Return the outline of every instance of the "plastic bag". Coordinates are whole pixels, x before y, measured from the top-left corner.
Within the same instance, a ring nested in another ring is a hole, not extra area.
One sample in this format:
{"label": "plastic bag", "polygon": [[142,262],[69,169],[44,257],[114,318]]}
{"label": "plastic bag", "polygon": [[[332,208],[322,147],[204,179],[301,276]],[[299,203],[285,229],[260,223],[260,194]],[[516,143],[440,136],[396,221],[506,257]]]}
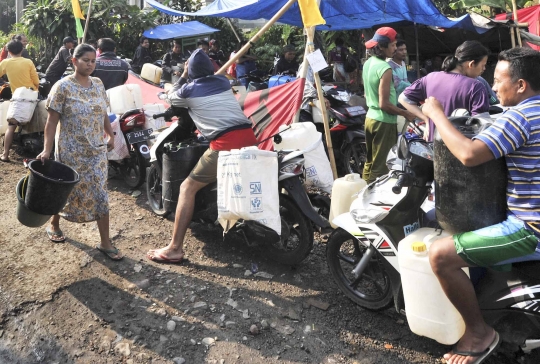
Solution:
{"label": "plastic bag", "polygon": [[112,121],[111,124],[112,129],[115,134],[114,137],[114,149],[107,153],[108,160],[122,160],[130,156],[128,148],[126,143],[125,138],[122,132],[118,121]]}
{"label": "plastic bag", "polygon": [[23,125],[29,122],[31,119],[38,101],[38,92],[24,87],[19,87],[14,91],[8,110],[7,115],[7,119],[8,123],[13,124],[18,124]]}
{"label": "plastic bag", "polygon": [[233,150],[229,152],[223,151],[219,152],[218,167],[218,220],[255,220],[281,234],[281,218],[279,212],[278,168],[277,153],[273,152],[260,150],[255,147],[249,147],[238,150]]}

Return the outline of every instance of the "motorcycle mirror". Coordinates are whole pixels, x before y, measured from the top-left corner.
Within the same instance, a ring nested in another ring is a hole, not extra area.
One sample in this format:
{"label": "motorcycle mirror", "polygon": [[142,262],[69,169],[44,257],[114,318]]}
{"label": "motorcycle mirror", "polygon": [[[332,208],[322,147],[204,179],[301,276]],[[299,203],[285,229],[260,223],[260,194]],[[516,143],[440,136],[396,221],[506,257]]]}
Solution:
{"label": "motorcycle mirror", "polygon": [[398,143],[397,154],[398,158],[404,160],[408,159],[409,155],[408,140],[402,135],[401,134],[398,138]]}

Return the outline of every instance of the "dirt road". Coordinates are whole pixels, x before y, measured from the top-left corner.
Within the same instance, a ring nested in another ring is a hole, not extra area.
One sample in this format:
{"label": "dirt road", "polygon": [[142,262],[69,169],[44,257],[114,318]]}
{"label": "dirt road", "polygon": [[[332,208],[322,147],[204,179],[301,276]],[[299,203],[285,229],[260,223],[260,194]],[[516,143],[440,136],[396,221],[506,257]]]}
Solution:
{"label": "dirt road", "polygon": [[[356,306],[340,293],[328,272],[324,258],[324,239],[318,236],[313,252],[301,265],[294,267],[284,266],[265,259],[263,254],[233,239],[223,241],[220,230],[213,226],[192,224],[186,243],[188,261],[180,265],[161,265],[146,260],[145,251],[164,245],[171,236],[172,221],[154,216],[148,207],[143,187],[140,196],[134,197],[119,179],[110,179],[111,233],[114,243],[126,255],[122,262],[112,262],[93,248],[99,242],[96,223],[74,224],[60,221],[68,240],[61,244],[49,242],[43,228],[26,228],[16,220],[15,184],[26,173],[20,156],[13,154],[11,163],[0,163],[0,364],[59,363],[371,363],[441,363],[442,355],[448,348],[411,333],[404,318],[391,309],[381,312],[370,312]],[[518,357],[517,361],[499,353],[489,363],[538,362],[538,356]]]}

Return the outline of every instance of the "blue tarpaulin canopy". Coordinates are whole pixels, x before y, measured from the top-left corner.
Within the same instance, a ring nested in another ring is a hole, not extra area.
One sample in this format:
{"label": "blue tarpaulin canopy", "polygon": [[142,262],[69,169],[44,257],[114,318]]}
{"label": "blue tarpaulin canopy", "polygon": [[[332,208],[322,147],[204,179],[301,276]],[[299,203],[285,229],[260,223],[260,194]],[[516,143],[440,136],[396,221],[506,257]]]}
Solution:
{"label": "blue tarpaulin canopy", "polygon": [[188,37],[196,37],[220,31],[220,30],[208,26],[197,21],[189,21],[189,22],[161,25],[149,30],[147,30],[142,34],[149,39],[157,39],[161,40],[174,39]]}
{"label": "blue tarpaulin canopy", "polygon": [[[321,0],[320,5],[321,14],[326,21],[325,25],[318,26],[316,30],[340,30],[367,29],[379,25],[407,21],[430,26],[437,26],[443,28],[460,28],[481,33],[488,30],[483,28],[477,28],[469,15],[453,20],[449,19],[439,12],[430,0]],[[288,0],[216,0],[209,5],[194,13],[183,12],[169,8],[154,0],[146,0],[148,4],[164,13],[175,16],[212,16],[244,19],[242,20],[270,19],[286,4]],[[294,3],[278,21],[286,24],[303,27],[298,3]]]}

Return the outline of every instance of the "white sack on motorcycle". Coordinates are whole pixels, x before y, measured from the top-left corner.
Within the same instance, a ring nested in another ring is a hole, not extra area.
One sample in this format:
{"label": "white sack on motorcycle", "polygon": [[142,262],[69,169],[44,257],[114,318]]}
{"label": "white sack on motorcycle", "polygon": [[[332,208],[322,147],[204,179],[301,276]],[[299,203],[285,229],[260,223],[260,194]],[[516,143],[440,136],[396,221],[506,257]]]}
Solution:
{"label": "white sack on motorcycle", "polygon": [[111,122],[111,126],[114,133],[115,133],[114,138],[114,149],[107,153],[107,160],[122,160],[130,156],[124,136],[120,128],[119,122],[115,120],[115,121]]}
{"label": "white sack on motorcycle", "polygon": [[278,169],[277,153],[273,152],[260,150],[255,147],[249,147],[238,150],[233,150],[229,152],[223,151],[219,153],[217,176],[218,188],[218,220],[255,220],[274,230],[281,236],[281,221],[279,210]]}
{"label": "white sack on motorcycle", "polygon": [[7,113],[7,119],[8,123],[13,124],[25,124],[29,122],[32,118],[33,113],[38,101],[38,92],[24,87],[19,87],[14,91]]}

